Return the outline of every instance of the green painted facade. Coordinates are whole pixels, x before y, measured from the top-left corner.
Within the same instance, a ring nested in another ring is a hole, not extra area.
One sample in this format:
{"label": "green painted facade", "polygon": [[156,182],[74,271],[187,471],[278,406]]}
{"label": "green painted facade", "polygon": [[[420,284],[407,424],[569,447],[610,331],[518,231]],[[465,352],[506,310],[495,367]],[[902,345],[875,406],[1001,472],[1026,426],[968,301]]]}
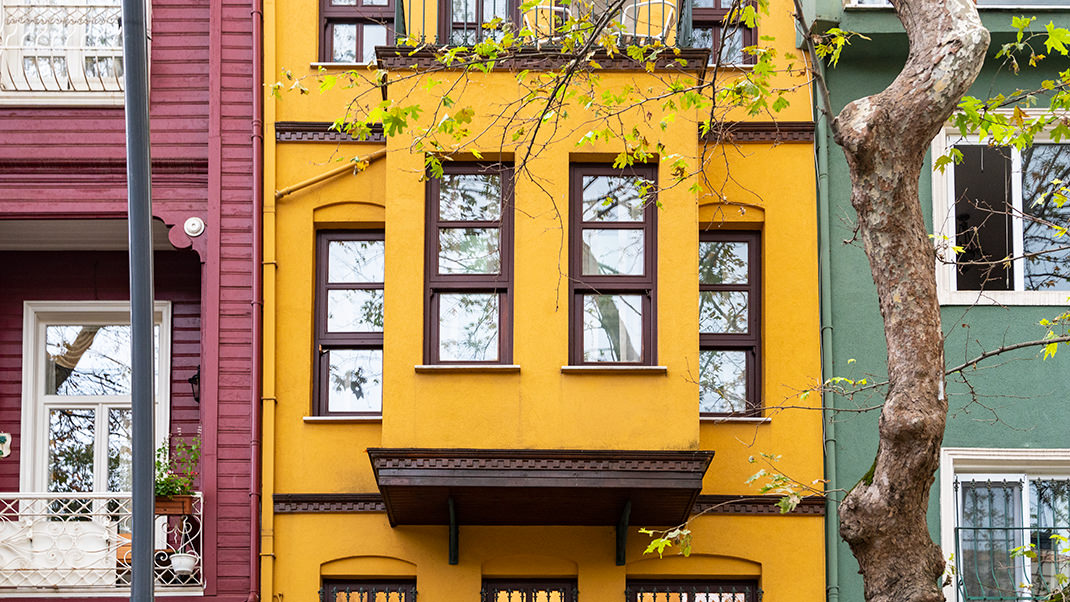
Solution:
{"label": "green painted facade", "polygon": [[[886,380],[886,354],[875,290],[861,242],[854,239],[855,212],[850,204],[850,175],[842,152],[832,140],[825,120],[818,116],[819,201],[821,205],[824,377],[840,376],[876,382]],[[1041,348],[1030,348],[987,361],[966,375],[978,398],[974,400],[960,377],[948,380],[950,412],[943,446],[962,448],[1070,448],[1070,350],[1061,350],[1054,359],[1041,360]],[[843,8],[838,0],[813,0],[805,6],[807,18],[819,28],[835,26],[871,37],[870,41],[856,39],[844,52],[837,68],[827,70],[827,80],[835,113],[852,100],[878,92],[894,79],[906,58],[906,35],[891,8]],[[1045,332],[1037,321],[1060,314],[1066,306],[942,306],[947,366],[955,366],[983,351],[1016,342],[1041,338]],[[849,489],[868,471],[876,452],[878,410],[866,412],[837,412],[826,417],[827,451],[826,465],[832,488]],[[1000,44],[1010,39],[1012,14],[1036,15],[1042,25],[1051,20],[1064,26],[1070,21],[1070,9],[1064,11],[983,9],[981,18],[994,35],[989,58],[971,93],[980,98],[1029,86],[1070,66],[1064,58],[1051,58],[1047,69],[1015,77],[1000,69],[994,55]],[[862,601],[863,589],[856,561],[837,534],[836,514],[829,514],[829,600]],[[880,393],[870,391],[851,398],[827,395],[825,402],[845,411],[874,406],[882,401]],[[927,227],[932,231],[932,169],[925,169],[919,186]],[[929,517],[931,532],[938,543],[941,536],[939,475],[930,500]]]}

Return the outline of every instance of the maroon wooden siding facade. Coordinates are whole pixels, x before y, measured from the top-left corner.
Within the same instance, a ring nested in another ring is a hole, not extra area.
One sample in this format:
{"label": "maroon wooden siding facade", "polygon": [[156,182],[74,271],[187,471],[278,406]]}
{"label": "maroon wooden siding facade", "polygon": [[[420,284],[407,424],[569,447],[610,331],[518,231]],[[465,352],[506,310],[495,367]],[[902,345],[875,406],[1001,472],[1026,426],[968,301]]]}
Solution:
{"label": "maroon wooden siding facade", "polygon": [[[173,301],[171,430],[203,431],[200,488],[204,493],[204,550],[205,598],[213,600],[245,600],[257,589],[250,561],[252,535],[260,532],[250,509],[253,459],[250,441],[256,437],[251,404],[259,402],[253,380],[254,243],[253,219],[260,202],[254,198],[253,101],[253,17],[249,0],[151,0],[150,109],[153,169],[153,215],[171,227],[169,239],[180,250],[156,253],[156,299]],[[126,210],[124,115],[122,107],[32,106],[32,99],[24,106],[0,106],[0,220],[124,218]],[[90,251],[0,251],[0,431],[15,433],[13,455],[0,462],[0,491],[18,491],[19,469],[23,300],[128,299],[126,252]],[[182,223],[189,217],[203,218],[206,232],[192,240],[182,233]],[[200,365],[201,403],[194,403],[188,379]]]}

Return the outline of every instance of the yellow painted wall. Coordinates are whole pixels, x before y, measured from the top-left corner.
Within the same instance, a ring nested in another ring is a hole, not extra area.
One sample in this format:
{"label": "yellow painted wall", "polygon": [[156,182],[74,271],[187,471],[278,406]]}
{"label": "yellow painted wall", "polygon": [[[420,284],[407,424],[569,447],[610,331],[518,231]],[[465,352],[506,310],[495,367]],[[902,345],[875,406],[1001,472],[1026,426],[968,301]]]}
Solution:
{"label": "yellow painted wall", "polygon": [[[513,355],[519,374],[423,374],[413,368],[423,363],[424,161],[402,138],[384,144],[274,142],[271,127],[275,121],[328,121],[336,118],[349,91],[337,88],[328,94],[266,96],[265,269],[263,599],[312,600],[324,575],[367,577],[394,575],[417,578],[420,602],[475,599],[482,576],[578,576],[581,601],[620,600],[627,576],[758,577],[767,600],[818,600],[824,598],[822,517],[725,515],[702,517],[695,522],[695,558],[641,560],[644,536],[631,532],[627,567],[615,567],[612,527],[461,527],[459,566],[446,564],[446,527],[389,527],[384,514],[274,514],[271,502],[274,493],[376,493],[367,447],[575,448],[580,449],[711,449],[717,452],[704,481],[704,494],[755,494],[745,480],[762,466],[747,461],[763,452],[782,455],[776,468],[806,484],[822,476],[821,414],[815,410],[819,395],[800,400],[798,393],[820,382],[817,246],[812,145],[747,143],[710,150],[703,193],[697,198],[683,185],[662,190],[657,218],[657,364],[667,367],[665,374],[562,374],[568,359],[567,215],[569,163],[606,160],[618,150],[614,144],[577,148],[570,127],[579,127],[585,115],[576,109],[562,134],[532,159],[516,184]],[[386,227],[383,421],[307,420],[311,412],[315,233],[316,229]],[[762,372],[763,421],[700,421],[698,414],[698,243],[700,224],[707,228],[762,230]],[[316,59],[318,16],[306,1],[266,1],[266,81],[279,79],[282,68],[305,74]],[[696,134],[700,114],[682,115],[663,132],[656,127],[660,115],[653,111],[649,122],[636,113],[630,116],[650,137],[696,165],[703,148]],[[469,77],[458,104],[477,106],[477,126],[484,125],[501,101],[518,95],[513,73]],[[353,155],[364,156],[383,147],[389,152],[362,174],[330,179],[275,201],[272,192],[327,171]],[[794,52],[790,2],[776,0],[759,33],[776,36],[778,52]],[[804,88],[792,94],[792,106],[777,119],[808,121],[810,103]],[[651,76],[642,73],[605,73],[604,86],[653,85]],[[437,93],[413,82],[389,90],[431,107]],[[671,182],[667,160],[659,164],[659,181]],[[487,142],[480,149],[488,158],[503,150]]]}

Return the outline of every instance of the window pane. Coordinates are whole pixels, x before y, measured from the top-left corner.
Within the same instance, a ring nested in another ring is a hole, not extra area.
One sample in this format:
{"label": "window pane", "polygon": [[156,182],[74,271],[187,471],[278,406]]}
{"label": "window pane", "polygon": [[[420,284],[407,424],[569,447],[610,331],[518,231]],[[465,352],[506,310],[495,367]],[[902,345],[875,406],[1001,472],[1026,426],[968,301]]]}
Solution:
{"label": "window pane", "polygon": [[1024,578],[1022,560],[1011,557],[1011,550],[1023,544],[1021,483],[1014,481],[960,481],[961,515],[959,534],[961,573],[965,594],[972,599],[991,597],[1002,598],[1015,591]]}
{"label": "window pane", "polygon": [[440,182],[439,219],[443,221],[495,221],[501,218],[501,177],[497,174],[444,174]]}
{"label": "window pane", "polygon": [[108,491],[132,491],[132,486],[132,411],[128,408],[110,408],[108,412]]}
{"label": "window pane", "polygon": [[583,295],[583,358],[585,362],[640,362],[643,347],[642,332],[643,320],[642,295]]}
{"label": "window pane", "polygon": [[508,13],[508,3],[504,0],[482,0],[483,6],[483,20],[485,23],[497,18],[507,22],[510,21],[510,16]]}
{"label": "window pane", "polygon": [[344,289],[327,291],[327,332],[381,332],[383,327],[383,289]]}
{"label": "window pane", "polygon": [[337,62],[350,63],[357,62],[356,49],[356,45],[357,25],[350,23],[336,23],[332,25],[332,61]]}
{"label": "window pane", "polygon": [[740,291],[700,291],[700,332],[707,333],[748,333],[748,293]]}
{"label": "window pane", "polygon": [[748,242],[700,242],[699,283],[704,284],[746,284],[748,280]]}
{"label": "window pane", "polygon": [[51,395],[125,395],[130,393],[130,327],[126,325],[57,325],[46,327],[46,382],[45,393]]}
{"label": "window pane", "polygon": [[1066,542],[1070,535],[1070,480],[1035,479],[1030,481],[1030,523],[1029,542],[1033,544],[1036,555],[1031,564],[1030,581],[1030,588],[1034,596],[1045,599],[1051,594],[1062,588],[1070,574],[1070,552]]}
{"label": "window pane", "polygon": [[744,63],[745,59],[743,50],[744,46],[743,37],[744,29],[740,26],[729,26],[721,28],[723,39],[720,56],[723,64],[736,65]]}
{"label": "window pane", "polygon": [[439,232],[439,243],[438,274],[492,274],[500,272],[499,228],[441,228]]}
{"label": "window pane", "polygon": [[1011,175],[1010,150],[1005,148],[970,145],[961,145],[957,147],[963,154],[963,161],[954,167],[955,192],[956,244],[964,249],[957,256],[957,290],[1010,290],[1014,287],[1011,270],[1001,261],[1011,255],[1012,224],[1007,212],[1008,203],[1011,199],[1010,179]]}
{"label": "window pane", "polygon": [[642,275],[644,271],[645,248],[644,241],[644,231],[639,229],[615,230],[584,229],[582,233],[583,255],[583,275]]}
{"label": "window pane", "polygon": [[329,368],[328,383],[328,412],[381,412],[382,404],[382,349],[336,350],[327,351]]}
{"label": "window pane", "polygon": [[[131,333],[129,325],[48,325],[46,329],[45,391],[46,395],[128,395],[130,391],[131,355],[130,341]],[[158,375],[158,357],[160,326],[156,325],[154,329],[154,380]]]}
{"label": "window pane", "polygon": [[389,0],[363,0],[362,5],[367,6],[389,6]]}
{"label": "window pane", "polygon": [[357,0],[331,0],[331,5],[336,6],[357,6]]}
{"label": "window pane", "polygon": [[499,295],[494,293],[448,293],[439,295],[439,361],[498,361],[499,315]]}
{"label": "window pane", "polygon": [[589,222],[610,221],[639,222],[643,221],[646,200],[640,193],[640,186],[645,182],[641,178],[630,176],[584,176],[582,180],[583,188],[583,208],[582,219]]}
{"label": "window pane", "polygon": [[[1023,220],[1024,264],[1025,290],[1070,290],[1070,249],[1062,249],[1070,245],[1070,236],[1057,236],[1058,232],[1049,223],[1065,225],[1070,217],[1070,202],[1059,208],[1052,198],[1051,193],[1061,188],[1070,177],[1070,145],[1054,144],[1037,144],[1022,151],[1022,168],[1023,210],[1026,216]],[[1064,183],[1056,185],[1052,181],[1060,181]],[[1047,195],[1041,203],[1041,195]],[[1042,255],[1030,256],[1037,253]]]}
{"label": "window pane", "polygon": [[743,351],[709,350],[701,350],[700,355],[699,383],[700,387],[700,412],[705,413],[725,413],[742,412],[746,410],[746,395],[747,353]]}
{"label": "window pane", "polygon": [[95,409],[51,409],[49,413],[48,472],[48,492],[93,492],[94,481]]}
{"label": "window pane", "polygon": [[471,23],[476,21],[476,0],[452,0],[452,18],[455,23],[466,22]]}
{"label": "window pane", "polygon": [[382,283],[384,279],[384,254],[385,244],[383,240],[355,240],[351,241],[333,241],[329,242],[328,283]]}
{"label": "window pane", "polygon": [[372,61],[375,57],[375,46],[387,46],[387,29],[385,25],[371,24],[365,24],[363,27],[363,37],[361,61],[366,63]]}

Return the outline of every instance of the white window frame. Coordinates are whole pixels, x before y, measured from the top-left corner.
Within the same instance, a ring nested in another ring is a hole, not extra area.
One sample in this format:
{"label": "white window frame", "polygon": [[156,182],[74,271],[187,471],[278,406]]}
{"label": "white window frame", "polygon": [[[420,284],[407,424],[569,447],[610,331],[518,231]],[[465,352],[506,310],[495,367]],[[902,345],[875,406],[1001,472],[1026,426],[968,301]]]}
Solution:
{"label": "white window frame", "polygon": [[[126,301],[25,301],[23,309],[22,383],[20,489],[23,494],[46,491],[48,458],[47,453],[48,427],[47,406],[55,404],[43,394],[45,384],[42,362],[44,345],[45,327],[50,324],[91,324],[95,323],[130,324],[130,304]],[[171,374],[171,347],[172,309],[169,301],[157,301],[154,305],[154,324],[159,326],[158,372],[154,404],[155,445],[159,446],[165,439],[169,428]],[[93,396],[83,402],[69,397],[63,398],[63,407],[70,407],[130,406],[130,396]],[[100,455],[107,451],[96,449],[95,468],[100,471]],[[99,473],[94,479],[95,484],[102,483]]]}
{"label": "white window frame", "polygon": [[[959,291],[956,286],[955,259],[953,248],[955,237],[954,174],[955,164],[948,164],[944,171],[934,170],[932,174],[932,213],[934,240],[937,248],[936,275],[938,297],[940,305],[1009,305],[1064,306],[1070,304],[1070,291],[1023,291],[1025,279],[1024,259],[1020,257],[1023,243],[1021,155],[1017,149],[1011,148],[1012,200],[1012,255],[1017,257],[1013,262],[1014,290],[1002,291]],[[944,155],[955,144],[984,144],[976,137],[963,137],[955,130],[947,128],[932,141],[931,148],[932,160]],[[1045,136],[1038,136],[1034,143],[1055,143]]]}
{"label": "white window frame", "polygon": [[[1070,474],[1070,448],[1031,449],[979,448],[958,448],[946,447],[941,449],[939,478],[941,534],[941,546],[946,561],[956,548],[955,531],[959,511],[954,489],[956,476],[961,480],[1006,480],[1010,478],[1021,478],[1024,483],[1027,478],[1038,478],[1067,479]],[[957,580],[952,579],[950,584],[944,587],[944,597],[949,602],[959,602]],[[1023,485],[1023,511],[1029,508],[1028,488]],[[1028,521],[1028,517],[1023,515],[1023,520]]]}

